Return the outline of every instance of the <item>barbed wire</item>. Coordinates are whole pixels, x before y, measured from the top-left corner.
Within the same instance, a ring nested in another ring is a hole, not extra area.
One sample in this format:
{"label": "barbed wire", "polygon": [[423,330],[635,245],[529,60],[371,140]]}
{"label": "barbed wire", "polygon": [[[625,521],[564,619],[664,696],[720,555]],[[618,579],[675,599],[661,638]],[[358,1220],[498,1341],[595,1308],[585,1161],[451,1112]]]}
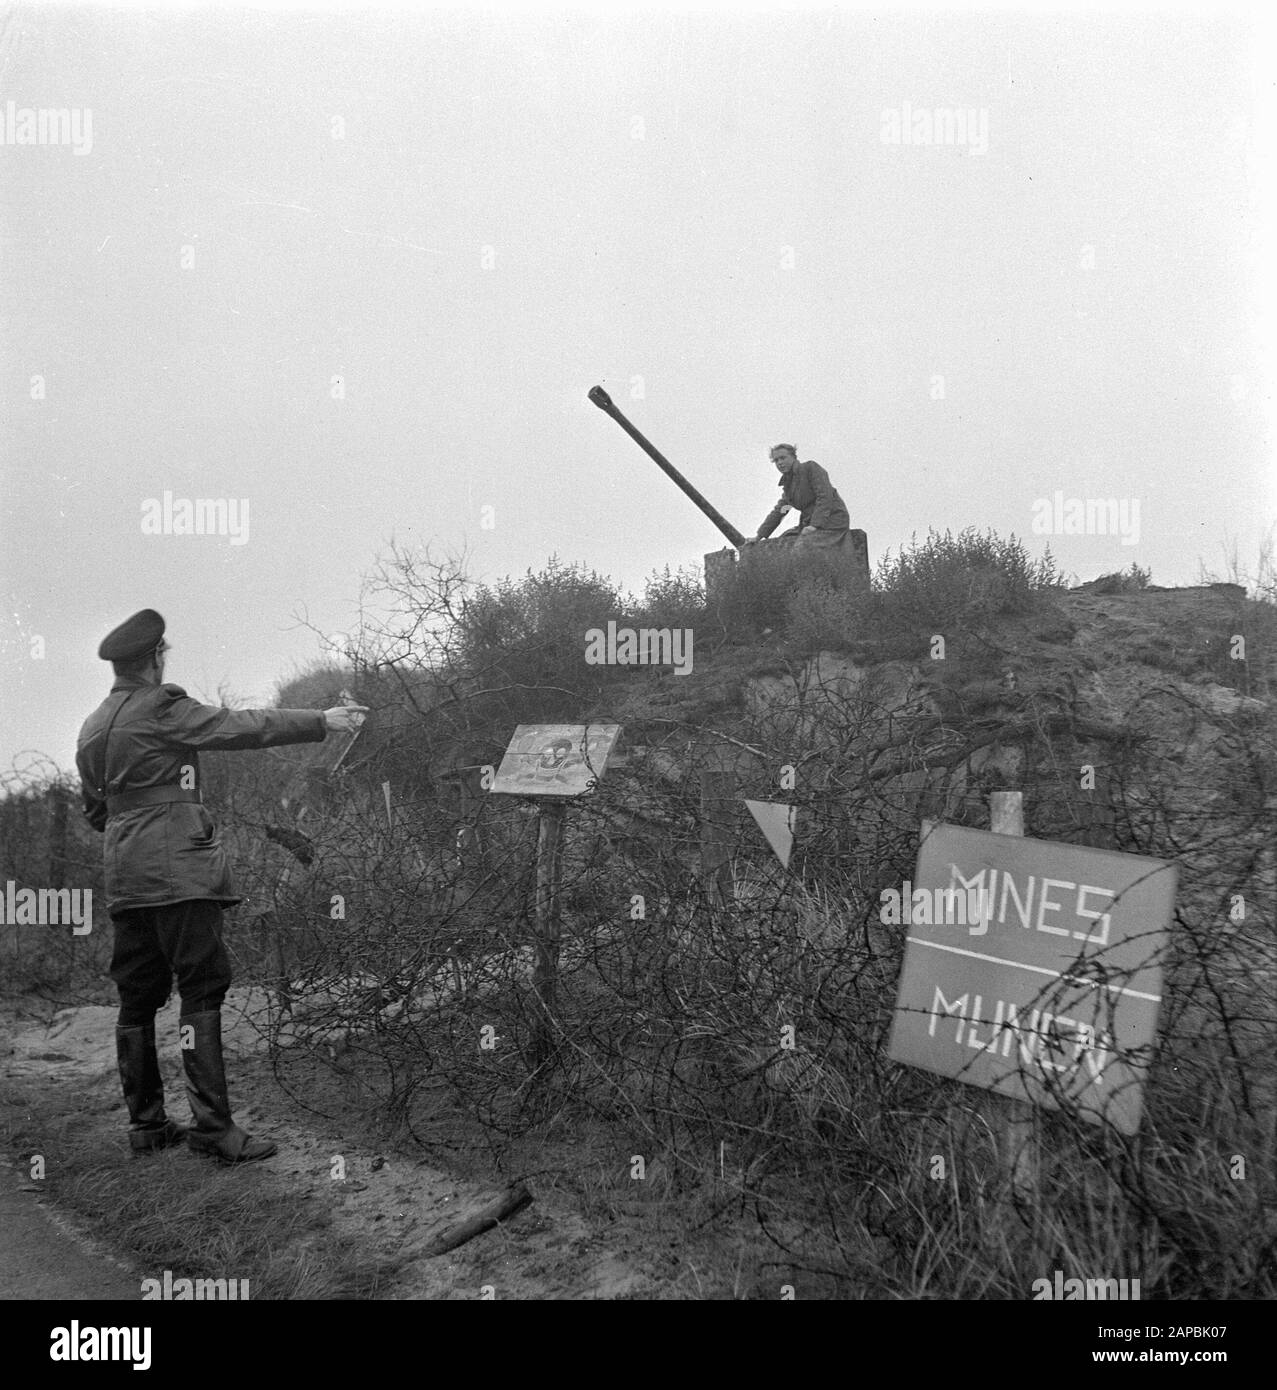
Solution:
{"label": "barbed wire", "polygon": [[[986,709],[937,709],[908,688],[887,699],[871,680],[850,691],[800,685],[719,727],[598,707],[592,717],[624,723],[640,750],[571,811],[562,867],[557,983],[548,1059],[533,1044],[545,1022],[535,990],[535,819],[526,805],[490,796],[466,807],[426,779],[403,774],[387,819],[375,754],[362,781],[341,782],[328,805],[280,807],[276,772],[222,771],[214,778],[245,903],[227,932],[240,980],[265,1001],[253,1014],[288,1093],[321,1113],[327,1103],[294,1072],[298,1057],[357,1082],[368,1108],[427,1147],[515,1164],[556,1120],[587,1118],[616,1136],[617,1150],[659,1158],[670,1197],[714,1189],[697,1222],[746,1209],[789,1267],[853,1286],[871,1262],[908,1289],[911,1269],[951,1261],[955,1237],[1000,1183],[990,1125],[970,1087],[890,1062],[886,1053],[904,947],[902,932],[881,920],[881,893],[913,874],[922,818],[985,829],[990,791],[1020,785],[1031,836],[1173,860],[1180,871],[1176,908],[1163,961],[1164,999],[1155,1049],[1114,1051],[1150,1077],[1144,1126],[1132,1139],[1095,1124],[1059,1082],[1035,1122],[1058,1161],[1045,1174],[1035,1239],[1064,1262],[1074,1233],[1060,1224],[1053,1202],[1109,1216],[1108,1248],[1147,1273],[1146,1293],[1223,1297],[1271,1292],[1277,945],[1272,827],[1277,764],[1271,717],[1229,716],[1171,684],[1146,691],[1120,726],[1108,726],[1036,693]],[[26,766],[1,803],[4,876],[33,881],[46,871],[51,800],[68,794],[68,780],[51,767],[43,788]],[[740,804],[747,797],[796,805],[800,832],[789,871],[782,870]],[[67,873],[94,883],[97,842],[77,827],[63,850]],[[725,747],[735,760],[730,804],[708,802],[698,773],[720,766]],[[706,820],[716,822],[726,867],[714,883],[705,874]],[[442,1099],[466,1123],[441,1134],[421,1114]],[[1094,794],[1079,791],[1079,765],[1103,769]],[[1238,1154],[1248,1159],[1248,1181],[1229,1181],[1225,1167]],[[947,1159],[943,1182],[930,1175],[936,1155]],[[779,769],[792,769],[792,785],[777,791]]]}

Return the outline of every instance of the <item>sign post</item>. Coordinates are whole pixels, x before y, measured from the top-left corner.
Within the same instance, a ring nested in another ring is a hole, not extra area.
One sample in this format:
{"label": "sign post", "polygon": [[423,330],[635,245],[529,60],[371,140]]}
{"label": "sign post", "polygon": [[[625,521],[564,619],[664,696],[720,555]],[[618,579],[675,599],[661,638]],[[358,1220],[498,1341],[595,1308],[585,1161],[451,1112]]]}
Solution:
{"label": "sign post", "polygon": [[594,790],[619,733],[620,725],[518,725],[493,781],[491,792],[530,798],[538,804],[538,831],[535,897],[535,958],[532,982],[536,1004],[531,1051],[534,1072],[553,1056],[553,1028],[557,1005],[557,981],[560,939],[560,882],[566,808],[569,802]]}
{"label": "sign post", "polygon": [[734,897],[734,881],[731,861],[737,778],[730,755],[719,748],[711,750],[706,763],[700,771],[700,867],[706,902],[711,909],[721,908]]}
{"label": "sign post", "polygon": [[[1039,1181],[1037,1154],[1034,1145],[1034,1108],[1025,1101],[1008,1098],[1003,1103],[1006,1111],[1003,1132],[1003,1170],[1010,1178],[1012,1192],[1019,1199],[1034,1204],[1038,1193]],[[1023,795],[1021,791],[998,791],[990,794],[990,826],[993,833],[1019,837],[1024,836]]]}
{"label": "sign post", "polygon": [[[1161,960],[1174,901],[1176,867],[1167,861],[925,821],[914,880],[900,897],[906,946],[889,1048],[890,1058],[1036,1105],[1073,1109],[1088,1121],[1134,1134],[1141,1120],[1144,1086],[1162,992]],[[999,824],[1014,826],[1015,804],[1004,802],[996,812]],[[1017,1155],[1024,1150],[1022,1123],[1012,1145]]]}
{"label": "sign post", "polygon": [[551,1031],[557,1008],[557,977],[560,934],[560,879],[566,802],[559,799],[547,799],[539,805],[535,900],[536,954],[533,975],[533,991],[537,1004],[537,1015],[534,1026],[532,1052],[534,1070],[548,1060],[553,1050]]}

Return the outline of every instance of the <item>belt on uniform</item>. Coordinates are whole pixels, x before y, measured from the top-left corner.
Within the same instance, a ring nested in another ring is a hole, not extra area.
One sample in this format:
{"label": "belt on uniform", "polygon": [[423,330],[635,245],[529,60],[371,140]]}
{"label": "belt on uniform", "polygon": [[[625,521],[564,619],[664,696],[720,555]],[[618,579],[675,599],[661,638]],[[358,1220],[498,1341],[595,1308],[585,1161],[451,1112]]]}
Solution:
{"label": "belt on uniform", "polygon": [[158,786],[128,791],[106,798],[108,816],[144,807],[168,803],[200,803],[202,799],[199,790],[168,786]]}

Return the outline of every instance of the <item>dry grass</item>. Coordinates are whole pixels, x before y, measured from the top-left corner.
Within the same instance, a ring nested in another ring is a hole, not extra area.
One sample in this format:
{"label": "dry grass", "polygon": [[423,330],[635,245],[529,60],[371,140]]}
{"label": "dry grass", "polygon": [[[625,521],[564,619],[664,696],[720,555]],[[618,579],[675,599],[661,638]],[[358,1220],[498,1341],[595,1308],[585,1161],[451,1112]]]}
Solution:
{"label": "dry grass", "polygon": [[355,1246],[329,1230],[330,1215],[312,1199],[283,1188],[270,1172],[252,1167],[228,1168],[198,1157],[182,1146],[136,1159],[122,1143],[117,1124],[109,1128],[91,1113],[101,1098],[64,1087],[41,1088],[25,1083],[10,1090],[0,1114],[0,1142],[23,1163],[33,1153],[45,1155],[49,1198],[72,1211],[89,1234],[137,1266],[140,1278],[161,1277],[167,1269],[175,1278],[247,1280],[252,1300],[372,1299],[393,1275],[393,1267],[370,1262]]}

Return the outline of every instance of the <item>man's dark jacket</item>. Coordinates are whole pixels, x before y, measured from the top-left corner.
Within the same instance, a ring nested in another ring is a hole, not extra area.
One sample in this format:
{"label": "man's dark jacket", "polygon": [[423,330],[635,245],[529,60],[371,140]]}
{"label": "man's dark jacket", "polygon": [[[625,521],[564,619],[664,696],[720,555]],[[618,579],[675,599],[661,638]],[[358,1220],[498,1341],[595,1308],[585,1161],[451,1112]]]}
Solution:
{"label": "man's dark jacket", "polygon": [[213,819],[201,803],[177,802],[141,807],[108,817],[104,792],[112,796],[137,789],[164,786],[200,788],[198,751],[263,748],[288,743],[322,741],[328,732],[323,712],[312,710],[232,710],[198,703],[176,684],[153,685],[123,678],[117,679],[106,701],[85,721],[77,740],[77,767],[81,778],[85,815],[95,830],[104,831],[105,883],[108,911],[112,916],[126,909],[200,899],[233,905],[243,900],[234,890],[228,860]]}
{"label": "man's dark jacket", "polygon": [[800,527],[813,526],[819,529],[849,530],[849,515],[844,503],[832,485],[827,471],[815,461],[798,461],[780,480],[782,495],[776,506],[761,525],[757,534],[759,538],[768,538],[783,519],[782,506],[787,505],[800,513]]}

